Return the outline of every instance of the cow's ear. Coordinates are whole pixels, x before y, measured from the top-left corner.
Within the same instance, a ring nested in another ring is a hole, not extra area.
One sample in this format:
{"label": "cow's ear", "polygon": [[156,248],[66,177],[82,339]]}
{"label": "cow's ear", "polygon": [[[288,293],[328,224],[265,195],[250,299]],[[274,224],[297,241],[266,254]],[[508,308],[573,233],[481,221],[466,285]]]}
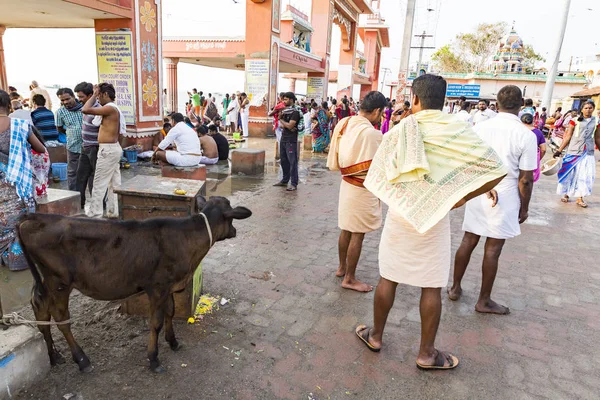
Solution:
{"label": "cow's ear", "polygon": [[202,196],[198,196],[197,198],[196,196],[196,204],[198,212],[199,212],[203,209],[207,202],[206,198]]}
{"label": "cow's ear", "polygon": [[235,208],[224,213],[225,218],[241,219],[245,219],[251,217],[252,213],[248,208],[239,206]]}

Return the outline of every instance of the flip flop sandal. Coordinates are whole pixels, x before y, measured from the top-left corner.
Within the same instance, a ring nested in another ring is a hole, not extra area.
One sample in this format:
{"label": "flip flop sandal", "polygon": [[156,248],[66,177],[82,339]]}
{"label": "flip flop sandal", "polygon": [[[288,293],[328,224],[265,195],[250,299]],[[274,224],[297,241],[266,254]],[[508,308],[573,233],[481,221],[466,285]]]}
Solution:
{"label": "flip flop sandal", "polygon": [[380,352],[380,350],[382,349],[374,347],[369,341],[368,342],[370,329],[365,325],[360,325],[356,327],[355,332],[356,336],[367,346],[367,348],[373,352]]}
{"label": "flip flop sandal", "polygon": [[569,197],[562,197],[561,200],[561,202],[566,203],[570,202],[569,201]]}
{"label": "flip flop sandal", "polygon": [[582,208],[586,208],[588,207],[587,203],[586,203],[583,201],[578,201],[576,202],[577,206],[578,206]]}
{"label": "flip flop sandal", "polygon": [[[431,365],[423,365],[416,361],[417,367],[421,370],[447,370],[456,368],[459,364],[459,359],[450,353],[446,353],[438,351],[437,356],[436,354],[435,364]],[[444,366],[446,360],[451,361],[450,365]]]}

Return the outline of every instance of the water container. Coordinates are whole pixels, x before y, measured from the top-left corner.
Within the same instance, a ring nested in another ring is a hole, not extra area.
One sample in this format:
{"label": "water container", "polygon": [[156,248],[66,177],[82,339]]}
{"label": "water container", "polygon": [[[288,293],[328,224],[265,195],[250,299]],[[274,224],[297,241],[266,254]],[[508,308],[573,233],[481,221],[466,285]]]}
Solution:
{"label": "water container", "polygon": [[54,176],[58,176],[61,182],[67,180],[67,163],[52,163],[51,165],[52,175]]}
{"label": "water container", "polygon": [[137,150],[124,150],[124,154],[126,158],[129,163],[133,163],[137,162],[137,154],[138,156]]}

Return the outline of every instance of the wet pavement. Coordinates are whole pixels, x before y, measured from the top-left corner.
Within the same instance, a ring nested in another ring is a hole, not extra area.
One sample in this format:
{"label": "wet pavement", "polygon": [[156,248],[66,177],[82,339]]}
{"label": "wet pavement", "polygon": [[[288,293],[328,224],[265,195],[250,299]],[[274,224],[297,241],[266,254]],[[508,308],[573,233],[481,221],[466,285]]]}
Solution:
{"label": "wet pavement", "polygon": [[[595,195],[588,199],[589,209],[561,203],[555,193],[556,177],[543,177],[535,186],[528,220],[522,227],[523,235],[506,243],[492,297],[511,308],[510,316],[479,315],[473,312],[481,277],[482,243],[477,247],[463,283],[464,295],[459,302],[449,302],[445,297],[437,347],[455,353],[462,361],[457,371],[421,372],[415,366],[420,330],[419,289],[399,285],[396,301],[387,324],[382,352],[374,354],[355,338],[353,328],[359,323],[372,324],[373,293],[362,294],[342,289],[335,275],[337,264],[337,204],[340,174],[325,170],[325,157],[303,153],[299,191],[291,193],[271,185],[277,181],[278,167],[271,151],[267,156],[267,172],[263,178],[230,177],[226,166],[210,167],[206,194],[230,196],[233,204],[246,206],[254,212],[250,219],[235,222],[238,238],[218,243],[203,261],[204,291],[231,299],[230,303],[195,325],[177,324],[176,333],[186,347],[174,354],[161,342],[159,358],[170,371],[157,377],[146,370],[145,347],[147,335],[145,320],[134,317],[115,322],[115,329],[142,330],[141,336],[134,336],[107,360],[98,362],[111,339],[102,342],[83,332],[95,327],[76,326],[73,333],[96,366],[96,372],[83,376],[71,362],[54,369],[41,385],[24,394],[22,398],[61,398],[66,393],[75,393],[86,399],[282,399],[600,399],[600,282],[598,232],[600,221],[600,179],[596,180]],[[377,253],[380,231],[366,235],[357,277],[375,285],[378,280]],[[460,245],[463,209],[451,212],[453,251]],[[153,167],[140,164],[128,173],[157,173]],[[272,147],[272,140],[252,140],[250,146]],[[65,354],[64,338],[55,335]]]}

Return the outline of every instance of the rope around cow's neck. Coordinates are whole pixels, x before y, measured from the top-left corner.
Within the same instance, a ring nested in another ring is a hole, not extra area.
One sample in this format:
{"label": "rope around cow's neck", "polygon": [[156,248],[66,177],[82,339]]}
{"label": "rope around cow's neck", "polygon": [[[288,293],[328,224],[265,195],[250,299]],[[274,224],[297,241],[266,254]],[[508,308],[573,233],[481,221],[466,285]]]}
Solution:
{"label": "rope around cow's neck", "polygon": [[208,233],[210,242],[210,247],[212,247],[213,243],[213,237],[210,224],[207,217],[204,213],[200,212],[200,214],[204,219]]}

